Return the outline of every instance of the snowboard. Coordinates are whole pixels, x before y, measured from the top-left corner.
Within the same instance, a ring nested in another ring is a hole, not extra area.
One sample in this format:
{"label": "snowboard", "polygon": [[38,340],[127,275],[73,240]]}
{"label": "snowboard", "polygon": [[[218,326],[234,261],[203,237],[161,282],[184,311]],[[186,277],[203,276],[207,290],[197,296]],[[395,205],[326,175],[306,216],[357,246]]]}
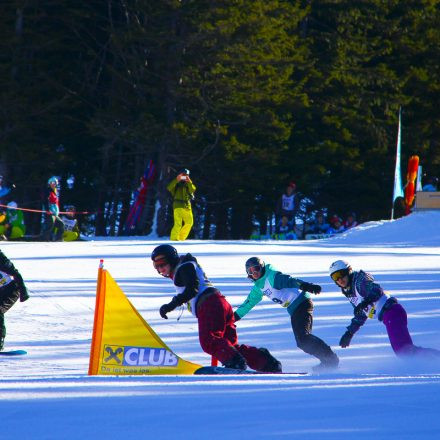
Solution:
{"label": "snowboard", "polygon": [[12,356],[23,355],[27,354],[27,351],[23,350],[7,350],[3,351],[0,351],[0,356]]}
{"label": "snowboard", "polygon": [[206,366],[200,368],[193,373],[196,375],[242,375],[265,374],[284,374],[301,375],[305,375],[309,373],[305,372],[285,373],[260,372],[252,370],[244,370],[224,367],[214,366]]}

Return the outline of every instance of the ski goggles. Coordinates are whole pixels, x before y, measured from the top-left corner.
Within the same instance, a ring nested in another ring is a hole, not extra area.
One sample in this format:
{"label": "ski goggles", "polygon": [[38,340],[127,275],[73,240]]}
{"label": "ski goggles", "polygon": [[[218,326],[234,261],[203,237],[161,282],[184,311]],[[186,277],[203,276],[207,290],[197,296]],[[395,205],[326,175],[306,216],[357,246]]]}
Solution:
{"label": "ski goggles", "polygon": [[346,269],[342,269],[337,271],[331,274],[331,277],[336,283],[339,279],[343,278],[349,274],[348,270]]}
{"label": "ski goggles", "polygon": [[262,268],[261,267],[260,265],[256,265],[254,266],[250,266],[247,270],[247,274],[250,275],[257,273],[260,273]]}
{"label": "ski goggles", "polygon": [[159,270],[163,268],[169,264],[165,259],[158,259],[153,261],[153,265],[156,270]]}

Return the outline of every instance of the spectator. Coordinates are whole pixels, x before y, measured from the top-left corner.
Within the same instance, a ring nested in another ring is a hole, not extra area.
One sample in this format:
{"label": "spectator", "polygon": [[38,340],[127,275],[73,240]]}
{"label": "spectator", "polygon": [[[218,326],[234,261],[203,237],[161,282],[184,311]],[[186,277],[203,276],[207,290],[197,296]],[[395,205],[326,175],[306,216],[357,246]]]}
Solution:
{"label": "spectator", "polygon": [[173,205],[174,225],[171,231],[170,240],[176,240],[183,241],[187,239],[193,225],[193,216],[191,202],[193,199],[196,188],[189,176],[190,172],[188,169],[183,169],[169,184],[167,187],[168,191],[172,194],[173,200]]}
{"label": "spectator", "polygon": [[[4,202],[1,200],[11,192],[11,188],[6,186],[4,183],[4,178],[1,174],[0,176],[0,204]],[[12,188],[16,187],[14,186],[16,185],[12,185]]]}
{"label": "spectator", "polygon": [[251,234],[250,239],[251,240],[260,240],[261,238],[260,229],[258,225],[253,225]]}
{"label": "spectator", "polygon": [[62,237],[64,232],[64,224],[59,216],[58,179],[54,176],[48,180],[47,188],[45,189],[43,201],[43,209],[45,212],[45,222],[43,226],[42,237],[43,241],[62,241]]}
{"label": "spectator", "polygon": [[6,229],[6,225],[5,227],[6,221],[6,209],[2,207],[0,207],[0,240],[5,240],[7,239],[4,233]]}
{"label": "spectator", "polygon": [[4,219],[0,226],[0,235],[4,239],[8,240],[12,240],[23,237],[26,230],[22,211],[17,209],[17,203],[13,201],[8,203],[6,213],[4,213]]}
{"label": "spectator", "polygon": [[294,182],[290,182],[286,188],[285,192],[278,199],[275,211],[276,218],[278,223],[283,215],[287,216],[289,221],[295,227],[295,218],[298,211],[300,202],[299,195],[296,191],[296,185]]}
{"label": "spectator", "polygon": [[78,240],[80,236],[80,232],[77,219],[75,217],[76,210],[75,206],[71,205],[67,205],[64,207],[65,213],[60,217],[64,224],[63,241],[74,241]]}
{"label": "spectator", "polygon": [[278,223],[276,227],[276,232],[274,236],[275,239],[280,240],[293,240],[297,239],[292,222],[290,222],[287,215],[283,215]]}
{"label": "spectator", "polygon": [[347,230],[354,227],[358,225],[357,221],[356,220],[356,213],[352,212],[348,214],[346,219],[343,225],[345,230]]}
{"label": "spectator", "polygon": [[329,234],[334,234],[343,232],[345,229],[342,223],[342,219],[339,216],[335,215],[330,219],[330,227],[327,232]]}
{"label": "spectator", "polygon": [[436,177],[429,177],[426,181],[425,185],[422,187],[422,191],[431,192],[435,192],[437,191],[438,183],[438,178]]}
{"label": "spectator", "polygon": [[308,234],[326,234],[330,227],[329,223],[326,222],[325,217],[322,211],[318,211],[315,217],[315,218],[314,222],[310,224],[308,230]]}
{"label": "spectator", "polygon": [[3,349],[5,336],[6,336],[6,330],[4,314],[15,304],[18,299],[22,302],[26,301],[29,297],[27,290],[21,275],[10,260],[0,251],[0,351]]}

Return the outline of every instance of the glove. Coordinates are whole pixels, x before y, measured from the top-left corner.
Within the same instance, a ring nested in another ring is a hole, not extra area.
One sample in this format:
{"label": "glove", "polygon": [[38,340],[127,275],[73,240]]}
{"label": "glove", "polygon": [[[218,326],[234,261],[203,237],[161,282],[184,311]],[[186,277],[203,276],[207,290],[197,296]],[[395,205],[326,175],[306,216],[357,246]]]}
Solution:
{"label": "glove", "polygon": [[14,270],[13,276],[16,287],[19,293],[20,302],[23,302],[29,299],[29,295],[27,289],[25,285],[22,277],[20,273],[15,269]]}
{"label": "glove", "polygon": [[352,338],[354,334],[351,331],[347,330],[343,335],[341,338],[339,343],[340,347],[345,348],[349,346]]}
{"label": "glove", "polygon": [[320,293],[322,289],[320,285],[310,283],[306,282],[302,282],[300,286],[299,287],[300,289],[311,293],[318,294]]}
{"label": "glove", "polygon": [[236,322],[240,320],[241,318],[235,311],[234,313],[234,322]]}
{"label": "glove", "polygon": [[24,288],[20,289],[19,293],[20,297],[20,302],[24,302],[29,299],[29,295],[25,286]]}
{"label": "glove", "polygon": [[174,307],[173,307],[170,302],[169,304],[165,304],[161,306],[159,311],[160,315],[163,319],[168,319],[167,314],[168,313],[174,310]]}
{"label": "glove", "polygon": [[370,304],[368,301],[364,300],[354,307],[354,315],[356,315],[363,314],[366,310]]}

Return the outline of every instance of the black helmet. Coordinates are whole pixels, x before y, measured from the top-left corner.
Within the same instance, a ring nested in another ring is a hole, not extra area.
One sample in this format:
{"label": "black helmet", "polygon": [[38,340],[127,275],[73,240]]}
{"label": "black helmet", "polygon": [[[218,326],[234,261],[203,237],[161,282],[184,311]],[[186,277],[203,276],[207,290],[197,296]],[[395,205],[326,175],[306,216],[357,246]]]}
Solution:
{"label": "black helmet", "polygon": [[168,244],[164,244],[156,247],[151,254],[151,258],[153,262],[157,261],[157,258],[161,256],[161,259],[173,267],[177,266],[179,258],[177,251],[174,247]]}
{"label": "black helmet", "polygon": [[190,175],[190,170],[185,168],[185,169],[180,170],[179,174],[178,172],[179,176],[181,174]]}
{"label": "black helmet", "polygon": [[250,269],[252,267],[258,267],[261,274],[263,275],[265,270],[265,264],[263,260],[262,260],[258,257],[252,257],[247,260],[245,264],[246,272],[249,278],[255,281],[251,276]]}

